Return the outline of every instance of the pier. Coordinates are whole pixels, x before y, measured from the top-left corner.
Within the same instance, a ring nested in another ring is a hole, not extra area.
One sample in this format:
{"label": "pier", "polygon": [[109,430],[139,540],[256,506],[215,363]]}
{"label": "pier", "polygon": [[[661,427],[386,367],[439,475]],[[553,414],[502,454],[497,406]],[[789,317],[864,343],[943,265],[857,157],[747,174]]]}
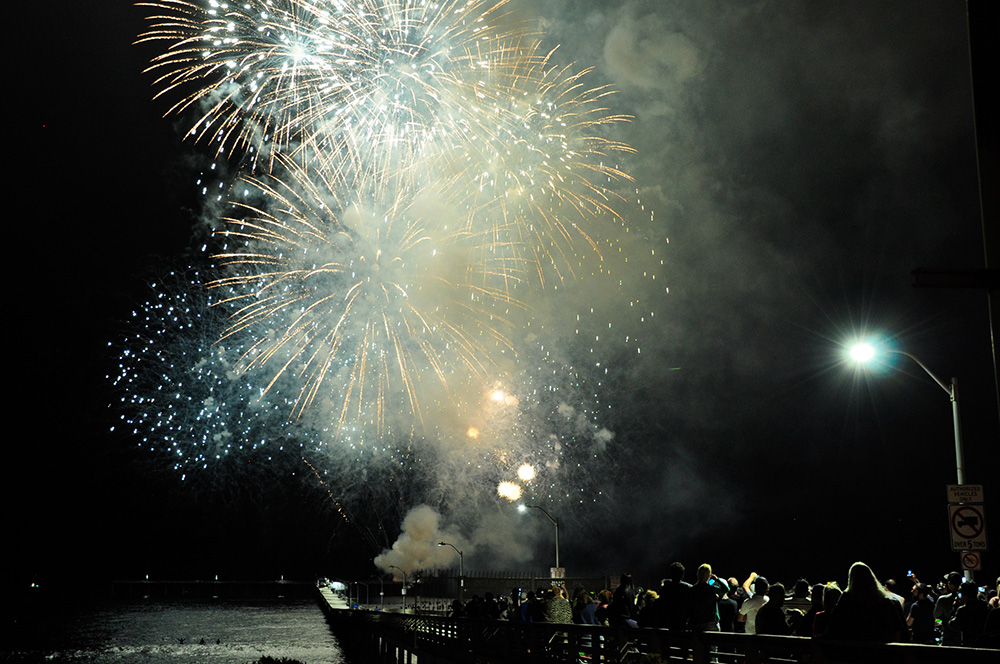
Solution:
{"label": "pier", "polygon": [[831,664],[951,664],[996,662],[997,651],[939,646],[834,642],[794,636],[765,636],[718,632],[699,633],[653,629],[619,629],[599,626],[449,618],[443,616],[356,610],[350,608],[346,599],[325,587],[320,587],[321,603],[335,634],[353,661],[377,664],[541,664],[570,663],[649,664],[676,662],[739,664],[790,663]]}

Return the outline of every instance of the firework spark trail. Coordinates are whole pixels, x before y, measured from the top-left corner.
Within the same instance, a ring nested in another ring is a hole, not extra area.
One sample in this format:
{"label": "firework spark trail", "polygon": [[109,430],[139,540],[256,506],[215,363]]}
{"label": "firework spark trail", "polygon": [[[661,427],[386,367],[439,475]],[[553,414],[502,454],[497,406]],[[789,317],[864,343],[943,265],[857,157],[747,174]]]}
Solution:
{"label": "firework spark trail", "polygon": [[[427,473],[419,457],[395,448],[402,436],[389,447],[336,445],[317,417],[289,422],[290,404],[283,395],[291,393],[295,385],[279,382],[272,394],[263,394],[261,372],[239,371],[239,352],[232,346],[217,342],[227,322],[218,309],[210,308],[211,298],[199,269],[191,268],[162,275],[151,284],[153,294],[132,313],[129,332],[112,345],[118,349],[117,366],[107,378],[119,394],[119,421],[110,429],[138,439],[140,448],[149,450],[151,462],[173,468],[192,491],[234,496],[250,491],[259,492],[301,471],[303,462],[316,472],[333,499],[333,509],[351,525],[366,529],[366,524],[394,518],[391,506],[399,503],[400,468]],[[373,539],[370,543],[377,552],[379,544]]]}
{"label": "firework spark trail", "polygon": [[610,91],[602,88],[588,89],[582,84],[587,71],[573,73],[570,66],[559,67],[551,63],[552,52],[539,57],[539,42],[495,50],[500,61],[476,73],[464,92],[468,98],[456,107],[463,113],[457,118],[463,140],[444,153],[429,157],[435,176],[424,185],[467,211],[464,229],[482,238],[479,259],[488,264],[500,263],[487,274],[502,274],[516,284],[528,280],[544,285],[546,271],[552,268],[558,281],[571,277],[585,254],[592,252],[600,258],[595,237],[611,222],[623,221],[613,204],[621,198],[612,185],[632,178],[607,161],[634,150],[627,145],[597,135],[600,127],[630,120],[626,115],[609,115],[600,102]]}
{"label": "firework spark trail", "polygon": [[[552,285],[583,277],[603,289],[613,268],[621,288],[626,265],[618,263],[628,230],[619,186],[631,179],[615,162],[633,149],[606,136],[629,117],[613,113],[605,106],[610,89],[586,87],[588,70],[558,65],[534,33],[502,13],[506,0],[456,0],[418,4],[405,0],[247,0],[243,2],[160,0],[143,4],[158,11],[139,41],[167,43],[151,66],[160,94],[180,98],[167,113],[200,112],[188,134],[242,169],[213,249],[212,314],[198,324],[209,366],[226,366],[225,376],[262,405],[259,417],[236,395],[218,406],[246,427],[246,440],[291,437],[324,456],[323,475],[342,514],[376,491],[401,493],[394,502],[382,495],[371,504],[402,504],[404,496],[473,511],[495,503],[498,484],[533,499],[573,506],[599,495],[591,468],[605,465],[612,434],[599,425],[596,390],[581,373],[579,358],[552,354],[559,332],[542,346],[533,333],[512,341],[515,329],[544,328],[552,319],[527,305],[551,307]],[[168,384],[193,393],[167,421],[193,418],[203,387],[172,366]],[[186,430],[144,414],[131,422],[136,430],[184,440]],[[164,364],[172,351],[151,335],[145,354]],[[183,442],[175,452],[210,464],[210,453]],[[519,473],[526,463],[534,473],[528,480]]]}
{"label": "firework spark trail", "polygon": [[514,28],[496,29],[490,21],[503,19],[499,11],[507,0],[448,0],[438,3],[415,3],[404,0],[361,0],[354,2],[299,0],[252,0],[240,3],[211,0],[205,5],[185,0],[162,0],[140,4],[154,9],[150,29],[140,36],[139,42],[168,41],[167,51],[153,60],[149,70],[157,73],[158,95],[179,94],[181,98],[167,113],[180,113],[198,106],[203,111],[189,132],[196,140],[214,142],[219,153],[241,149],[273,155],[270,144],[282,151],[325,143],[327,152],[339,153],[343,147],[356,156],[372,148],[387,149],[398,143],[417,145],[432,139],[450,112],[443,91],[449,73],[490,61],[471,57]]}
{"label": "firework spark trail", "polygon": [[238,354],[231,348],[217,342],[225,320],[211,310],[200,272],[193,270],[174,272],[152,285],[156,295],[133,312],[133,329],[121,343],[117,372],[108,378],[121,393],[121,427],[140,437],[140,444],[168,457],[175,468],[185,473],[197,468],[232,467],[246,462],[249,457],[277,453],[282,443],[287,406],[276,399],[263,398],[252,377],[237,371]]}
{"label": "firework spark trail", "polygon": [[[596,424],[596,413],[587,411],[588,390],[580,387],[586,381],[546,346],[533,341],[506,389],[496,384],[489,389],[464,391],[435,406],[452,409],[449,417],[436,412],[425,435],[414,437],[393,430],[388,441],[371,444],[370,425],[338,442],[320,415],[289,423],[286,393],[294,393],[295,380],[279,381],[272,395],[263,394],[261,369],[238,371],[239,354],[235,348],[215,342],[226,322],[217,309],[208,308],[212,291],[206,291],[199,271],[174,274],[153,284],[155,295],[135,311],[133,330],[122,343],[118,370],[111,380],[121,391],[121,428],[160,455],[200,489],[273,481],[267,470],[294,472],[301,458],[318,474],[340,515],[355,525],[393,518],[391,506],[406,507],[396,494],[405,488],[407,500],[431,502],[481,518],[492,502],[482,490],[501,482],[518,483],[532,499],[565,506],[592,502],[600,493],[593,470],[602,466],[609,434]],[[529,462],[538,474],[525,480],[519,468]],[[477,440],[469,440],[470,424],[479,429]]]}
{"label": "firework spark trail", "polygon": [[[469,403],[465,409],[477,431],[476,439],[455,448],[438,473],[443,499],[455,500],[455,486],[495,486],[502,497],[512,501],[525,497],[570,509],[580,506],[591,508],[601,492],[597,478],[589,469],[603,468],[607,478],[613,467],[615,434],[599,424],[602,415],[594,405],[594,394],[599,388],[560,353],[532,334],[518,345],[523,349],[516,370],[509,372],[506,382],[481,395],[478,403]],[[457,497],[464,502],[473,503],[478,499],[473,495]]]}
{"label": "firework spark trail", "polygon": [[601,127],[630,119],[609,113],[599,104],[609,90],[585,88],[582,73],[556,66],[523,26],[497,28],[503,3],[478,0],[416,6],[402,1],[368,0],[357,5],[297,0],[236,5],[212,1],[207,8],[180,0],[150,4],[166,13],[152,17],[153,26],[139,41],[167,40],[170,48],[153,62],[161,95],[194,87],[169,112],[181,112],[196,104],[208,107],[191,132],[199,139],[216,142],[219,152],[245,147],[256,161],[266,151],[267,170],[274,168],[275,146],[305,164],[320,158],[330,173],[359,171],[379,176],[403,169],[413,177],[410,186],[423,188],[466,210],[465,229],[481,241],[477,258],[491,265],[480,274],[492,277],[509,290],[526,279],[543,284],[550,269],[558,282],[573,275],[584,253],[598,251],[594,235],[616,218],[613,184],[629,177],[609,162],[632,148],[597,135]]}
{"label": "firework spark trail", "polygon": [[456,375],[484,381],[491,375],[497,350],[508,349],[506,312],[520,305],[504,292],[492,291],[470,281],[466,259],[450,255],[461,251],[461,235],[434,233],[414,211],[412,202],[397,196],[398,187],[382,182],[357,187],[347,198],[342,196],[320,169],[304,170],[289,161],[283,176],[246,177],[245,183],[264,199],[262,205],[241,204],[222,233],[229,247],[215,257],[233,273],[209,284],[222,293],[219,304],[234,310],[222,340],[252,338],[239,363],[245,371],[273,367],[266,392],[287,372],[303,382],[295,401],[299,416],[318,399],[341,404],[336,419],[339,429],[352,422],[374,424],[380,436],[388,412],[403,409],[422,421],[421,395],[431,379],[447,393]]}

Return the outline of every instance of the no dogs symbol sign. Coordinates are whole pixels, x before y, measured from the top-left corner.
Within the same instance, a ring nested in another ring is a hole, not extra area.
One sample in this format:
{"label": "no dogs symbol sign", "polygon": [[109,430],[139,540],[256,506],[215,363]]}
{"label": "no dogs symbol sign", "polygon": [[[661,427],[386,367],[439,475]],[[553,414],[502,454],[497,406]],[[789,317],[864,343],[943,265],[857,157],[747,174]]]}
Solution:
{"label": "no dogs symbol sign", "polygon": [[981,571],[981,564],[980,555],[976,552],[968,552],[962,555],[962,566],[964,570],[971,571]]}

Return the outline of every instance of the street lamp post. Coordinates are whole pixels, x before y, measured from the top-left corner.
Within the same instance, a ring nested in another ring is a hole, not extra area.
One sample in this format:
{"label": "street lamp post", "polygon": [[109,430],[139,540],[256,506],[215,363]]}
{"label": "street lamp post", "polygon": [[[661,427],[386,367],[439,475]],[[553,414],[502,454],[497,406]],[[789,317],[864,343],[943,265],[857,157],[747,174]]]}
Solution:
{"label": "street lamp post", "polygon": [[[365,587],[366,591],[366,607],[370,604],[370,600],[369,587],[367,583],[361,582],[359,580],[358,584]],[[360,588],[359,590],[358,598],[360,603]]]}
{"label": "street lamp post", "polygon": [[[948,394],[952,407],[957,485],[965,484],[965,468],[963,442],[962,438],[957,379],[952,376],[950,383],[946,383],[929,369],[921,360],[908,352],[894,349],[886,349],[884,352],[906,356],[913,361],[940,387]],[[873,359],[877,353],[875,348],[871,344],[861,343],[850,348],[850,356],[857,362],[863,364]],[[975,577],[971,569],[967,574],[967,578],[971,581]]]}
{"label": "street lamp post", "polygon": [[550,514],[543,507],[536,505],[527,505],[523,504],[518,507],[519,511],[524,512],[528,508],[532,508],[540,510],[555,526],[555,567],[560,568],[559,545],[559,521]]}
{"label": "street lamp post", "polygon": [[460,575],[459,579],[460,583],[459,588],[459,594],[458,598],[460,602],[464,602],[464,553],[453,544],[448,542],[441,541],[436,544],[440,547],[445,546],[449,546],[455,550],[460,556]]}
{"label": "street lamp post", "polygon": [[[964,454],[960,423],[960,415],[957,379],[953,377],[948,385],[930,370],[923,362],[913,355],[905,351],[889,349],[884,352],[906,356],[912,360],[947,393],[952,405],[956,466],[957,484],[965,484]],[[865,363],[874,358],[876,351],[870,344],[858,344],[850,350],[851,358],[860,363]]]}
{"label": "street lamp post", "polygon": [[405,613],[406,592],[407,582],[407,577],[406,572],[397,566],[393,565],[390,565],[389,568],[399,570],[403,576],[402,602],[403,605],[402,608]]}
{"label": "street lamp post", "polygon": [[373,577],[380,581],[380,611],[384,611],[384,579],[380,576],[378,577]]}

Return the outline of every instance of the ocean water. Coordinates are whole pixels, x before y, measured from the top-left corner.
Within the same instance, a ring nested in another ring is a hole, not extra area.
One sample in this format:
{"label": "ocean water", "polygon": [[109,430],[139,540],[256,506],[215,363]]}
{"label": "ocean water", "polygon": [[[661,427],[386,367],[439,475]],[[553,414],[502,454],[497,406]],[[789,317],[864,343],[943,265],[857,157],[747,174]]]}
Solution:
{"label": "ocean water", "polygon": [[65,604],[43,607],[18,620],[0,648],[0,662],[27,662],[123,664],[246,664],[266,655],[276,658],[289,658],[310,664],[348,664],[316,600],[307,600],[120,600],[73,604],[74,598],[69,595]]}

